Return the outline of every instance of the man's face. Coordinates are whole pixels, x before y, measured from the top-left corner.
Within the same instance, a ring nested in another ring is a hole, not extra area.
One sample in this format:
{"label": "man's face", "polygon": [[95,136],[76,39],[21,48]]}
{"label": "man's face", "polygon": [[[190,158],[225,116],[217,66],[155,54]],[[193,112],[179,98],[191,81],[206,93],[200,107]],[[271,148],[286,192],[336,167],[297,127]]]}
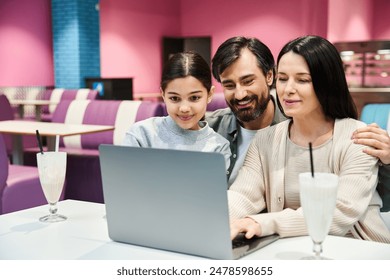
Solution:
{"label": "man's face", "polygon": [[226,100],[228,105],[239,121],[243,123],[253,121],[262,115],[267,106],[270,99],[269,86],[272,85],[273,79],[273,74],[271,69],[265,77],[262,71],[258,66],[257,60],[254,54],[246,48],[241,51],[241,56],[220,75],[221,82]]}

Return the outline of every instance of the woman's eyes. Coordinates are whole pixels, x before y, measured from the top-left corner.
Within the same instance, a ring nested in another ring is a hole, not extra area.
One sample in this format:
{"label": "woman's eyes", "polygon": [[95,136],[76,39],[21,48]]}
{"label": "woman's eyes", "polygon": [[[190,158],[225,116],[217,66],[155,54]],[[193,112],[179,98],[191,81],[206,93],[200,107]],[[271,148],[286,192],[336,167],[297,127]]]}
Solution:
{"label": "woman's eyes", "polygon": [[298,79],[297,81],[300,83],[309,83],[312,81],[309,79]]}
{"label": "woman's eyes", "polygon": [[277,80],[280,81],[287,81],[288,79],[284,77],[277,77]]}
{"label": "woman's eyes", "polygon": [[[312,81],[309,79],[296,79],[295,81],[299,83],[309,83]],[[290,79],[286,77],[277,77],[277,81],[284,82],[288,81]]]}
{"label": "woman's eyes", "polygon": [[173,96],[169,97],[170,100],[174,102],[178,102],[180,99],[179,98],[175,96]]}

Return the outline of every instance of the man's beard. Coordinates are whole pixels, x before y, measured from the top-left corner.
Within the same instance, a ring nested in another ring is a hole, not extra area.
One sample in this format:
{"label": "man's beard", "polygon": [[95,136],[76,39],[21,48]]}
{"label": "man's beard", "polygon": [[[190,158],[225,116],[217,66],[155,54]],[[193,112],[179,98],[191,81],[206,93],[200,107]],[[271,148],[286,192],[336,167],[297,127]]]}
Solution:
{"label": "man's beard", "polygon": [[[263,97],[259,100],[256,95],[248,96],[241,100],[238,100],[234,99],[228,104],[230,108],[236,117],[240,122],[248,122],[252,121],[256,119],[263,114],[266,109],[268,104],[271,99],[271,95],[270,94],[265,98]],[[240,101],[251,101],[249,102],[255,101],[255,105],[254,108],[237,109],[236,104],[237,106]]]}

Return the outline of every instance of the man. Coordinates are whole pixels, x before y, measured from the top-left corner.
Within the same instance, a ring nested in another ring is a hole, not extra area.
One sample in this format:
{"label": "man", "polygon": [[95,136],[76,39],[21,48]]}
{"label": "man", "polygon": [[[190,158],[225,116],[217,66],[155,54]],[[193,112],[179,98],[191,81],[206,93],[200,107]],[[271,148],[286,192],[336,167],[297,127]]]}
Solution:
{"label": "man", "polygon": [[[213,129],[229,140],[232,154],[230,167],[228,171],[229,187],[236,177],[239,169],[243,163],[249,144],[257,131],[280,122],[286,119],[280,110],[275,97],[270,93],[275,77],[275,64],[273,56],[268,47],[257,39],[237,36],[230,38],[220,45],[212,60],[212,72],[215,79],[222,85],[226,101],[229,108],[218,110],[206,116],[206,120]],[[372,124],[366,128],[358,130],[352,137],[356,143],[370,145],[377,149],[370,155],[377,156],[383,164],[390,164],[390,138],[387,132]],[[382,165],[380,169],[380,181],[378,188],[382,183],[385,187],[390,184],[390,166]]]}
{"label": "man", "polygon": [[218,110],[208,115],[206,119],[211,127],[216,131],[229,140],[232,154],[230,167],[228,171],[229,185],[233,182],[237,175],[239,169],[242,165],[249,145],[256,132],[261,129],[280,122],[286,119],[279,109],[275,101],[275,97],[271,95],[271,88],[274,82],[275,64],[273,56],[271,52],[267,46],[255,38],[234,37],[224,42],[218,49],[212,61],[212,72],[215,79],[222,84],[225,98],[229,108]]}

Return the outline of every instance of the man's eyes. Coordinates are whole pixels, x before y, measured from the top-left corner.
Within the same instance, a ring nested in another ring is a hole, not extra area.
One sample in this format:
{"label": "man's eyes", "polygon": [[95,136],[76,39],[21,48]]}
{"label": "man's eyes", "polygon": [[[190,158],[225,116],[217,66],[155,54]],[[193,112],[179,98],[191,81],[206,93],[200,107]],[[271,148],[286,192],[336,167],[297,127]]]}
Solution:
{"label": "man's eyes", "polygon": [[251,85],[253,83],[254,79],[250,79],[242,81],[242,84],[248,86],[246,85]]}
{"label": "man's eyes", "polygon": [[[241,83],[242,86],[249,86],[253,84],[254,80],[255,79],[252,79],[248,80],[243,80]],[[223,86],[225,89],[232,90],[236,88],[236,85],[234,84],[224,84]]]}
{"label": "man's eyes", "polygon": [[224,84],[223,87],[227,89],[234,89],[235,87],[235,85],[233,84]]}

